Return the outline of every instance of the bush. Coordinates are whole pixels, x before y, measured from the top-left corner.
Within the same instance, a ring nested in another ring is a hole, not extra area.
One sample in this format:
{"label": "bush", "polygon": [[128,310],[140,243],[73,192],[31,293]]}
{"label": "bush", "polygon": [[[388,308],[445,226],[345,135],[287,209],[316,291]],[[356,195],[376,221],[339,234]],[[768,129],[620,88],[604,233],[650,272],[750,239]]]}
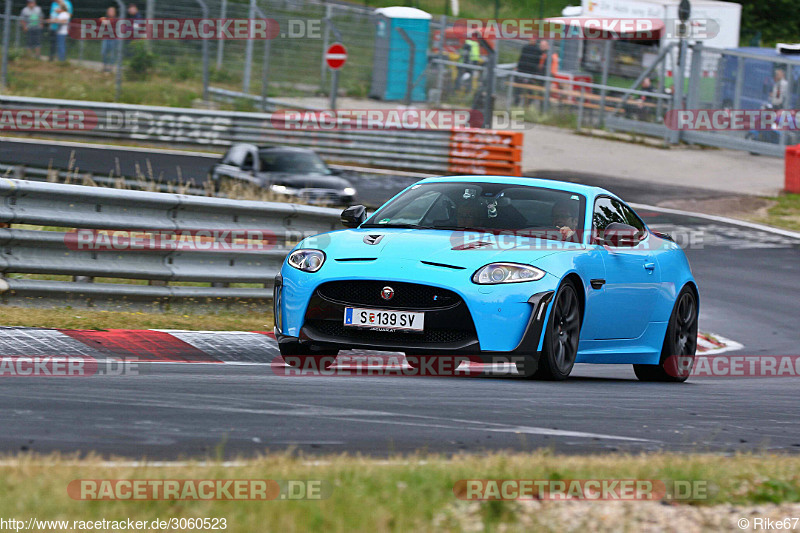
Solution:
{"label": "bush", "polygon": [[147,80],[154,71],[156,62],[156,56],[147,48],[147,43],[141,42],[133,42],[129,44],[128,51],[126,74],[127,79],[136,81]]}

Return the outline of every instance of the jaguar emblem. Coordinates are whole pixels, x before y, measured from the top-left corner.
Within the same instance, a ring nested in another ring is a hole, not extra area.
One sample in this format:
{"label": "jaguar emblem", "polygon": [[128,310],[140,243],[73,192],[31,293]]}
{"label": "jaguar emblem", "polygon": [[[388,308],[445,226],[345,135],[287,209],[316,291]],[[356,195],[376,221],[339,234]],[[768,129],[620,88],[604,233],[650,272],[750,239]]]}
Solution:
{"label": "jaguar emblem", "polygon": [[394,289],[391,287],[387,286],[382,289],[381,294],[382,299],[387,300],[391,300],[393,297],[395,293],[394,294]]}

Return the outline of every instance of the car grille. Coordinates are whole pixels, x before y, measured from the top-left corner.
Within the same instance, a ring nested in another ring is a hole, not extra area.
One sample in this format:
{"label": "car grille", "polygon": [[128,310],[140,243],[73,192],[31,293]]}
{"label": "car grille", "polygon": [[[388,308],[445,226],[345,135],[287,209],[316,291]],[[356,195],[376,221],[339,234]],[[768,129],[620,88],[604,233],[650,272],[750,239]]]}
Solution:
{"label": "car grille", "polygon": [[[327,300],[354,305],[363,305],[391,309],[439,309],[451,307],[461,302],[461,298],[455,293],[445,289],[413,283],[389,282],[369,280],[345,281],[330,282],[320,285],[317,290],[318,294]],[[382,289],[388,286],[394,290],[394,295],[390,300],[386,300],[381,297]]]}
{"label": "car grille", "polygon": [[340,200],[340,194],[334,190],[326,189],[302,189],[298,191],[298,197],[303,200],[317,203],[322,202],[335,203]]}
{"label": "car grille", "polygon": [[[362,345],[375,347],[380,346],[390,349],[402,349],[406,347],[422,348],[461,349],[478,344],[476,331],[468,307],[456,293],[435,287],[412,283],[386,282],[378,280],[353,280],[330,282],[320,285],[309,301],[301,334],[309,339],[354,346]],[[378,331],[362,328],[343,326],[344,311],[347,306],[361,306],[388,309],[406,309],[425,313],[424,331]],[[389,301],[381,299],[381,290],[387,286],[393,287],[396,295]]]}
{"label": "car grille", "polygon": [[310,320],[306,323],[315,330],[327,335],[356,340],[367,341],[402,342],[403,340],[412,343],[440,344],[462,342],[472,337],[468,330],[446,329],[433,329],[427,330],[422,333],[374,331],[356,328],[346,327],[338,321],[326,320]]}

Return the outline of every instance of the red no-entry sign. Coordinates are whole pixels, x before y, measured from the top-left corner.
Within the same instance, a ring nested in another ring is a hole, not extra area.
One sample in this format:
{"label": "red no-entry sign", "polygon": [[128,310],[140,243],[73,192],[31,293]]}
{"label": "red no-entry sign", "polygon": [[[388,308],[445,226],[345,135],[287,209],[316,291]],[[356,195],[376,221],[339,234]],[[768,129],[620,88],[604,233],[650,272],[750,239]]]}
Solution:
{"label": "red no-entry sign", "polygon": [[347,52],[345,46],[340,43],[335,43],[330,45],[325,54],[325,60],[329,68],[333,70],[338,70],[346,63],[347,57]]}

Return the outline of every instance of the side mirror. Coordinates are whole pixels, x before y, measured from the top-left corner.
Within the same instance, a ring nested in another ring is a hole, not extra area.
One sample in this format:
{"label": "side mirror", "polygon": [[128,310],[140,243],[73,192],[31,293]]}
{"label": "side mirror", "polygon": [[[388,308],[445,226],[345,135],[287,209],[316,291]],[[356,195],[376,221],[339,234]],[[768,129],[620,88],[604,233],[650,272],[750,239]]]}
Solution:
{"label": "side mirror", "polygon": [[349,228],[353,228],[357,227],[367,219],[366,207],[362,205],[355,205],[344,210],[341,215],[341,221],[344,226]]}
{"label": "side mirror", "polygon": [[595,244],[605,245],[613,247],[633,247],[638,243],[640,231],[633,226],[622,223],[614,222],[607,225],[605,230],[599,232],[595,237]]}
{"label": "side mirror", "polygon": [[330,171],[331,175],[341,176],[343,173],[341,169],[331,168],[329,166],[328,170]]}

